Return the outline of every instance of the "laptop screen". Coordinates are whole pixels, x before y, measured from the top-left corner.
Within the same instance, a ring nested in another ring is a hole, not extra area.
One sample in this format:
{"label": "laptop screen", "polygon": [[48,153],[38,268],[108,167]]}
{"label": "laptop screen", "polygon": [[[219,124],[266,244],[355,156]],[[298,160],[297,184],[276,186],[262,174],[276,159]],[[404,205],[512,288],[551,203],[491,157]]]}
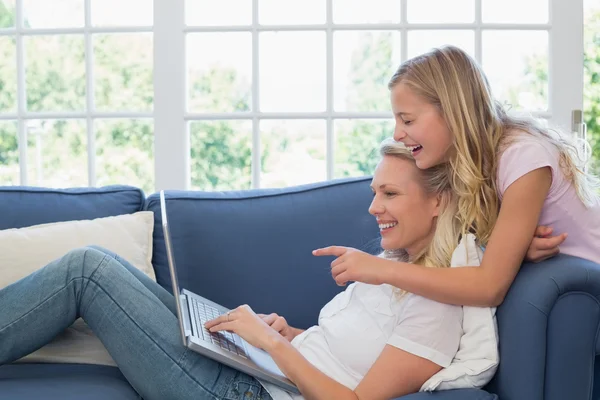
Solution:
{"label": "laptop screen", "polygon": [[183,320],[181,302],[180,293],[174,257],[170,232],[168,224],[168,220],[166,206],[166,201],[164,191],[160,190],[161,217],[161,221],[163,229],[169,267],[172,285],[173,294],[175,298],[176,302],[177,315],[184,345],[187,345],[186,333]]}

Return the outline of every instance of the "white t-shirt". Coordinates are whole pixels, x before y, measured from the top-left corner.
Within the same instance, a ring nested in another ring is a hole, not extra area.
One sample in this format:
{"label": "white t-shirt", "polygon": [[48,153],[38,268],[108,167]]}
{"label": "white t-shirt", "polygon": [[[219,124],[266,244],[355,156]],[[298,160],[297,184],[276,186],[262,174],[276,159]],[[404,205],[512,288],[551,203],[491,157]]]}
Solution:
{"label": "white t-shirt", "polygon": [[[312,327],[296,337],[291,343],[308,361],[326,375],[354,391],[382,352],[386,343],[445,367],[449,366],[457,351],[462,333],[462,307],[439,303],[413,294],[408,294],[399,299],[390,285],[371,285],[363,283],[353,283],[322,308],[317,325]],[[271,384],[260,381],[275,400],[302,400],[302,396],[289,393]]]}

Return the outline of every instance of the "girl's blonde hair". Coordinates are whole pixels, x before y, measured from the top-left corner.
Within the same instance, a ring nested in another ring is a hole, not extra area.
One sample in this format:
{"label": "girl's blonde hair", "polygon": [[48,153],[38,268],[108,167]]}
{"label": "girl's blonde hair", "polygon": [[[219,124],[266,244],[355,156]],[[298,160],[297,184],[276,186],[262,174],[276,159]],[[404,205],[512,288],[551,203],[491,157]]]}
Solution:
{"label": "girl's blonde hair", "polygon": [[402,144],[389,139],[381,143],[380,150],[381,157],[390,156],[409,161],[414,165],[419,177],[419,183],[427,195],[439,195],[440,203],[440,212],[437,218],[434,235],[431,241],[420,253],[415,255],[409,260],[407,252],[403,249],[385,250],[380,256],[384,258],[412,263],[430,267],[449,267],[452,255],[458,243],[460,230],[460,222],[456,217],[457,206],[456,198],[453,194],[446,163],[423,170],[418,168],[409,150]]}
{"label": "girl's blonde hair", "polygon": [[599,186],[598,180],[584,171],[586,160],[581,154],[583,150],[572,135],[566,135],[543,127],[532,118],[508,115],[501,104],[493,98],[488,80],[478,63],[464,51],[454,46],[444,46],[411,59],[402,64],[391,79],[388,86],[390,90],[399,83],[403,83],[429,103],[438,107],[452,135],[456,155],[450,161],[450,180],[453,190],[458,197],[458,216],[461,221],[461,234],[471,232],[484,244],[488,242],[499,212],[499,201],[496,182],[499,150],[507,147],[514,138],[509,132],[519,131],[549,142],[556,147],[559,153],[559,164],[567,180],[574,185],[580,200],[589,207],[598,201],[595,191]]}

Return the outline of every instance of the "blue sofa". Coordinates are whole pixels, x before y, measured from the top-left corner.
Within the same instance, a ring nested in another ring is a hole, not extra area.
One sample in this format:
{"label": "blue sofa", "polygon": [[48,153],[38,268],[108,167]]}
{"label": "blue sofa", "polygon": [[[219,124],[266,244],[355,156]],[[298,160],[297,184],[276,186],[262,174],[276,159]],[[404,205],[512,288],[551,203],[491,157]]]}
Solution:
{"label": "blue sofa", "polygon": [[[320,308],[340,290],[331,279],[329,268],[330,259],[312,257],[311,250],[331,243],[356,247],[372,253],[379,251],[378,230],[367,210],[371,197],[369,177],[333,181],[283,189],[267,189],[233,192],[168,191],[166,195],[181,285],[229,307],[248,302],[257,312],[276,312],[286,317],[291,325],[305,328],[315,323]],[[595,363],[600,347],[598,336],[600,324],[600,266],[584,260],[562,255],[538,265],[524,265],[502,306],[498,310],[501,362],[496,378],[483,390],[461,390],[404,396],[402,400],[542,400],[578,400],[599,398],[594,392]],[[57,190],[25,187],[0,187],[0,229],[15,228],[58,221],[95,218],[151,210],[155,215],[153,262],[158,282],[167,289],[171,289],[160,219],[159,197],[155,193],[146,198],[141,189],[125,186]],[[139,398],[117,368],[91,365],[45,364],[12,364],[0,366],[0,399],[122,400]]]}

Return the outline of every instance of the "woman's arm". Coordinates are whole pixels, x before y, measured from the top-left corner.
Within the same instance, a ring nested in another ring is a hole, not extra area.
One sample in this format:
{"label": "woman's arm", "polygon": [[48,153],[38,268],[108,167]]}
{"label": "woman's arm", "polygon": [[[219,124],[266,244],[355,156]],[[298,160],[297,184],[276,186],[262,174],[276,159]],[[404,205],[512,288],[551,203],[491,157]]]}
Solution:
{"label": "woman's arm", "polygon": [[273,342],[272,346],[266,349],[279,367],[289,379],[293,381],[307,400],[328,400],[332,399],[341,400],[386,400],[408,394],[418,392],[423,383],[441,369],[440,365],[387,344],[375,363],[361,382],[354,391],[330,378],[315,367],[287,341],[279,339]]}
{"label": "woman's arm", "polygon": [[295,348],[291,344],[281,336],[271,342],[270,346],[264,349],[269,353],[283,373],[296,385],[306,400],[327,400],[331,399],[348,400],[355,400],[359,399],[353,391],[330,378],[315,367]]}
{"label": "woman's arm", "polygon": [[267,315],[263,314],[258,314],[259,317],[272,328],[285,338],[290,342],[297,336],[304,332],[305,330],[288,325],[287,320],[283,317],[275,313],[272,313]]}
{"label": "woman's arm", "polygon": [[295,349],[287,339],[271,327],[247,305],[243,305],[206,323],[205,326],[210,332],[229,331],[234,332],[251,344],[268,352],[285,375],[296,384],[305,398],[310,399],[324,399],[354,400],[358,399],[354,392],[325,375],[316,368],[299,352]]}
{"label": "woman's arm", "polygon": [[356,250],[337,246],[315,250],[313,254],[318,256],[333,255],[338,257],[332,264],[332,274],[337,283],[342,285],[349,281],[357,281],[374,284],[387,283],[410,292],[442,303],[475,306],[497,306],[501,304],[523,261],[536,229],[544,202],[548,194],[552,178],[550,168],[544,167],[532,171],[515,180],[505,191],[498,218],[484,253],[480,267],[444,268],[430,268],[408,263],[401,263],[372,256]]}

